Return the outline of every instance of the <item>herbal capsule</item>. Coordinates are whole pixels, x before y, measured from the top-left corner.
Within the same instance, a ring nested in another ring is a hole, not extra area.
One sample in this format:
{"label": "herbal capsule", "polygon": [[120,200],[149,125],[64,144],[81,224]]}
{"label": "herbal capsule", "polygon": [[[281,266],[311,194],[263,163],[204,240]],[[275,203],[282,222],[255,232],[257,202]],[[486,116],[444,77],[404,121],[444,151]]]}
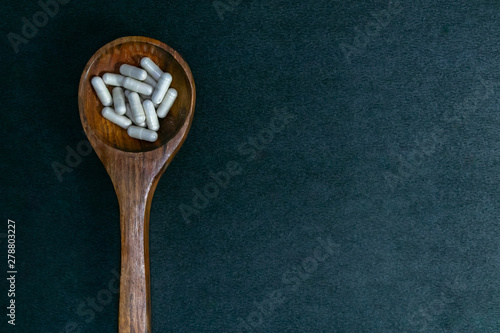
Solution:
{"label": "herbal capsule", "polygon": [[145,121],[146,119],[144,111],[138,93],[134,92],[131,92],[128,98],[132,115],[132,119],[137,123],[141,123]]}
{"label": "herbal capsule", "polygon": [[111,73],[107,73],[103,75],[103,80],[105,84],[115,86],[123,86],[123,82],[125,78],[124,76],[117,74]]}
{"label": "herbal capsule", "polygon": [[128,135],[133,138],[134,138],[151,142],[155,142],[158,138],[158,134],[154,131],[143,128],[142,128],[135,126],[130,126],[127,131]]}
{"label": "herbal capsule", "polygon": [[150,130],[157,131],[160,127],[158,119],[154,105],[152,101],[150,100],[146,100],[143,102],[143,106],[146,118],[146,122],[147,126]]}
{"label": "herbal capsule", "polygon": [[157,81],[153,79],[150,75],[147,75],[146,79],[142,81],[145,83],[152,86],[153,87],[155,87],[157,83]]}
{"label": "herbal capsule", "polygon": [[123,87],[128,90],[143,94],[147,96],[151,95],[153,92],[153,87],[147,84],[129,77],[126,77],[123,81]]}
{"label": "herbal capsule", "polygon": [[108,120],[121,127],[125,129],[127,129],[130,125],[131,127],[132,122],[130,119],[122,115],[118,115],[111,107],[104,107],[102,111],[102,116]]}
{"label": "herbal capsule", "polygon": [[146,122],[138,123],[134,121],[134,118],[131,111],[130,105],[127,102],[126,107],[126,114],[125,114],[134,124],[135,125],[141,127],[146,127]]}
{"label": "herbal capsule", "polygon": [[108,89],[103,81],[100,77],[96,76],[96,77],[92,78],[91,83],[99,99],[104,106],[111,106],[112,104],[112,99],[111,94],[110,94]]}
{"label": "herbal capsule", "polygon": [[156,86],[151,99],[153,103],[158,104],[160,104],[163,100],[166,93],[172,81],[172,77],[170,73],[166,73],[162,74]]}
{"label": "herbal capsule", "polygon": [[142,81],[146,79],[148,75],[146,71],[143,69],[133,66],[126,64],[122,64],[124,65],[121,65],[119,70],[122,75],[126,76]]}
{"label": "herbal capsule", "polygon": [[173,88],[169,88],[162,102],[158,108],[157,111],[157,116],[160,118],[165,118],[168,113],[171,107],[175,101],[177,97],[177,91]]}
{"label": "herbal capsule", "polygon": [[141,67],[145,69],[148,73],[154,80],[158,81],[163,72],[150,58],[146,57],[145,57],[141,59],[140,63]]}
{"label": "herbal capsule", "polygon": [[115,112],[119,115],[123,115],[126,113],[125,98],[124,92],[122,88],[120,87],[114,87],[112,91],[112,95],[114,104]]}

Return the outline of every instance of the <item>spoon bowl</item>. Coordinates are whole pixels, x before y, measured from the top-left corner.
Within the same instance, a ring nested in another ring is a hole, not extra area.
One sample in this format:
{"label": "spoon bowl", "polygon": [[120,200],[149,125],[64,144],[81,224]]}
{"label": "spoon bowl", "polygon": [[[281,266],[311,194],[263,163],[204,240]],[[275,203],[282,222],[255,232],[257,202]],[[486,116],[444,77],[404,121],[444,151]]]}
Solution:
{"label": "spoon bowl", "polygon": [[[177,52],[161,42],[146,37],[124,37],[107,44],[95,53],[88,63],[82,75],[79,92],[80,112],[83,121],[87,123],[99,140],[110,146],[123,151],[132,152],[142,152],[152,150],[162,146],[172,139],[184,124],[189,116],[189,112],[194,104],[195,93],[193,79],[190,69]],[[149,57],[164,71],[172,74],[173,80],[170,86],[179,92],[174,106],[166,117],[160,120],[160,128],[157,141],[152,143],[131,138],[127,135],[126,131],[108,121],[104,121],[100,113],[103,107],[89,81],[95,76],[101,76],[106,73],[119,73],[119,69],[122,64],[128,64],[140,67],[140,60],[144,57]]]}
{"label": "spoon bowl", "polygon": [[[194,81],[189,66],[177,52],[162,42],[146,37],[130,36],[117,39],[105,45],[94,54],[85,67],[80,80],[78,98],[80,117],[85,132],[96,153],[104,165],[113,183],[120,207],[121,255],[120,295],[119,308],[119,333],[151,333],[151,313],[149,251],[149,220],[152,198],[157,184],[164,171],[185,140],[193,119],[196,95]],[[122,63],[138,66],[142,57],[149,57],[165,72],[169,72],[173,78],[171,86],[178,91],[178,96],[167,116],[161,120],[156,142],[141,141],[128,136],[127,131],[103,118],[100,112],[103,108],[92,87],[90,81],[94,76],[101,76],[107,72],[118,73]]]}

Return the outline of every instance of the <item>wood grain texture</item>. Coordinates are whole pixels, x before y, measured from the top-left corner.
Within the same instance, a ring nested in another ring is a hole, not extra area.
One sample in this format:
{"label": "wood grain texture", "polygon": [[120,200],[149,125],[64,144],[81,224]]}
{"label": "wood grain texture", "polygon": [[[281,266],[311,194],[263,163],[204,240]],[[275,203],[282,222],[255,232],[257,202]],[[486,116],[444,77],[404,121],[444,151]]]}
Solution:
{"label": "wood grain texture", "polygon": [[[87,136],[98,156],[104,165],[112,181],[119,201],[120,211],[121,243],[121,269],[119,315],[119,333],[140,333],[151,332],[151,309],[149,255],[149,220],[151,203],[156,186],[161,176],[184,141],[190,128],[194,112],[196,95],[193,77],[187,64],[178,53],[165,44],[150,38],[135,36],[121,38],[107,44],[95,53],[86,66],[80,79],[79,92],[79,109],[81,121]],[[147,56],[158,64],[161,69],[172,74],[173,78],[171,86],[178,91],[178,97],[167,117],[160,120],[159,139],[153,143],[137,140],[129,137],[125,130],[106,120],[100,114],[103,107],[100,103],[90,84],[92,77],[109,72],[117,73],[121,64],[125,63],[138,66],[141,58]]]}

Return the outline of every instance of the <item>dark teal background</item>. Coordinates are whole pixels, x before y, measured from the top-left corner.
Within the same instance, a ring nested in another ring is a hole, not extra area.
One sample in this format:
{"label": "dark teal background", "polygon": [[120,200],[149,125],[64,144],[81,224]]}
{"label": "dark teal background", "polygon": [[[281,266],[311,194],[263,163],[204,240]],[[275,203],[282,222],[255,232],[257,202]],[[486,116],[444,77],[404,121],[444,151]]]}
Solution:
{"label": "dark teal background", "polygon": [[[114,271],[120,271],[119,207],[109,178],[94,152],[69,161],[74,166],[59,181],[52,164],[66,164],[67,151],[86,148],[77,105],[78,80],[87,61],[102,45],[121,36],[142,35],[161,40],[181,53],[192,69],[198,93],[194,120],[186,142],[158,184],[152,205],[150,237],[152,312],[152,332],[500,332],[500,232],[499,223],[500,167],[500,4],[495,1],[318,1],[72,1],[59,7],[59,12],[15,53],[7,37],[10,32],[21,34],[23,16],[30,20],[41,9],[36,1],[7,1],[1,5],[2,64],[0,125],[2,130],[0,257],[0,308],[7,307],[6,250],[7,218],[17,222],[17,250],[16,327],[7,324],[6,310],[0,311],[0,332],[117,332],[118,298],[114,291]],[[232,160],[242,169],[186,222],[179,205],[193,206],[196,190],[213,189],[211,174],[225,170]],[[282,124],[277,132],[269,132],[273,125]],[[93,308],[88,302],[101,298]]]}

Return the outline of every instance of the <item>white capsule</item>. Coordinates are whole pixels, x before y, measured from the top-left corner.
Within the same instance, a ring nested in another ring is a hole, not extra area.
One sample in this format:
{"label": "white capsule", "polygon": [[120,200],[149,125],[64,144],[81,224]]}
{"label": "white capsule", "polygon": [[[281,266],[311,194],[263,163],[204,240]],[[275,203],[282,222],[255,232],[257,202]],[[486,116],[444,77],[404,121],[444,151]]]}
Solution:
{"label": "white capsule", "polygon": [[114,87],[112,91],[113,100],[114,104],[114,108],[115,112],[119,115],[124,115],[126,112],[125,100],[125,96],[122,88],[120,87]]}
{"label": "white capsule", "polygon": [[123,81],[125,78],[124,76],[117,74],[111,73],[107,73],[103,75],[103,80],[107,85],[118,86],[123,86]]}
{"label": "white capsule", "polygon": [[160,127],[158,119],[154,105],[152,101],[150,100],[146,100],[143,102],[143,106],[146,118],[146,122],[147,126],[150,130],[157,131]]}
{"label": "white capsule", "polygon": [[125,115],[131,120],[134,125],[142,127],[146,127],[146,125],[145,121],[141,123],[139,123],[135,122],[134,117],[133,117],[131,109],[129,104],[127,102],[126,107],[126,113]]}
{"label": "white capsule", "polygon": [[92,78],[91,83],[99,99],[104,106],[111,106],[112,104],[112,99],[111,94],[110,94],[108,89],[103,81],[100,77],[96,76],[96,77]]}
{"label": "white capsule", "polygon": [[134,138],[151,142],[155,142],[158,138],[158,134],[154,131],[143,128],[142,128],[135,126],[130,126],[127,131],[128,135],[133,138]]}
{"label": "white capsule", "polygon": [[127,100],[130,93],[130,90],[125,89],[124,92],[125,98],[126,96]]}
{"label": "white capsule", "polygon": [[137,123],[141,123],[145,121],[146,119],[139,95],[135,92],[131,92],[128,98],[132,115],[132,119]]}
{"label": "white capsule", "polygon": [[125,129],[127,129],[132,123],[132,121],[128,118],[122,115],[118,115],[111,107],[104,107],[102,111],[102,116],[117,125]]}
{"label": "white capsule", "polygon": [[135,79],[142,81],[146,79],[148,75],[146,71],[143,69],[133,66],[126,64],[122,64],[124,65],[121,65],[119,70],[122,75],[134,78]]}
{"label": "white capsule", "polygon": [[145,83],[154,87],[156,86],[157,82],[157,81],[153,79],[150,75],[147,75],[146,79],[142,81]]}
{"label": "white capsule", "polygon": [[129,77],[126,77],[123,81],[123,87],[126,89],[149,96],[151,95],[153,91],[153,87],[141,81],[139,81]]}
{"label": "white capsule", "polygon": [[158,81],[163,72],[150,58],[146,57],[145,57],[141,59],[140,63],[141,67],[143,67],[154,80]]}
{"label": "white capsule", "polygon": [[177,97],[177,93],[176,89],[172,88],[169,88],[162,102],[159,106],[157,110],[157,116],[160,118],[165,118],[168,113],[171,107],[175,101]]}
{"label": "white capsule", "polygon": [[163,74],[162,74],[156,86],[151,99],[153,103],[158,104],[162,102],[165,95],[172,81],[172,77],[170,73],[165,73]]}

